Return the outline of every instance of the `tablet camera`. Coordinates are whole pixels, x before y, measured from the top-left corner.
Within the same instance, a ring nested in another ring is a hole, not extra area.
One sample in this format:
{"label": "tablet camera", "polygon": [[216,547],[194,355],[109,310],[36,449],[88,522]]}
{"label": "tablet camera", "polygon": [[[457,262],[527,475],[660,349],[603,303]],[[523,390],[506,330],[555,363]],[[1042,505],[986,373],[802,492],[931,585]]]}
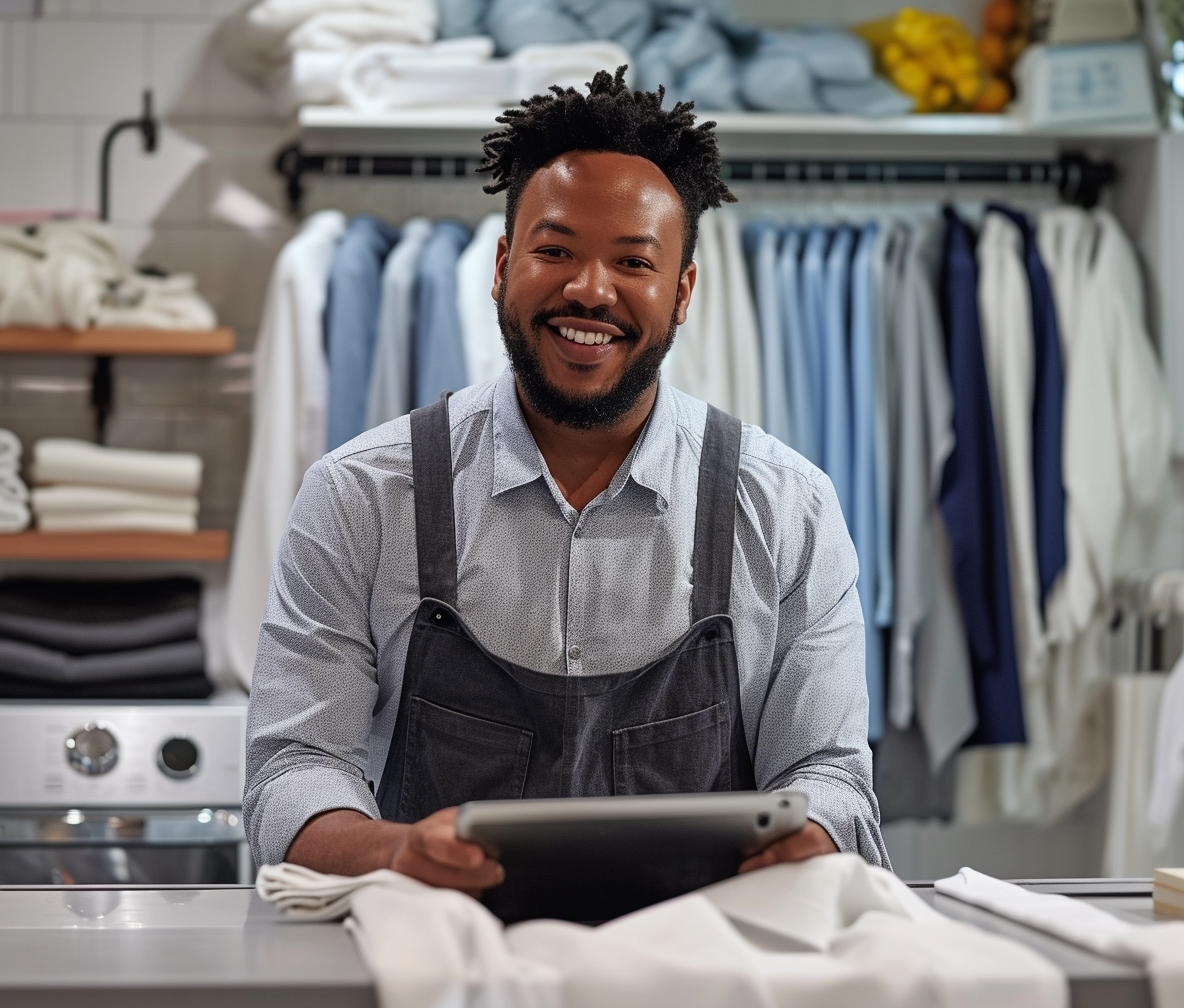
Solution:
{"label": "tablet camera", "polygon": [[761,813],[756,816],[756,823],[758,828],[765,829],[769,827],[771,820],[769,813]]}

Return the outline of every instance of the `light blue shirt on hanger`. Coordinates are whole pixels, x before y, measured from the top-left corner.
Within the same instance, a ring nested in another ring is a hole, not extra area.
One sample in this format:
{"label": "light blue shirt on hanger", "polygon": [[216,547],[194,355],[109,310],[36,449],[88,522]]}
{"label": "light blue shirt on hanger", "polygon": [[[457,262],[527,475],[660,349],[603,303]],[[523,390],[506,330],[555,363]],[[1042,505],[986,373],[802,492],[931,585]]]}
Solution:
{"label": "light blue shirt on hanger", "polygon": [[781,290],[778,280],[778,252],[779,226],[770,221],[756,221],[745,227],[743,237],[754,289],[761,345],[763,412],[762,425],[767,432],[789,446],[794,444],[794,436],[791,421],[791,405],[782,326]]}
{"label": "light blue shirt on hanger", "polygon": [[850,273],[854,234],[849,227],[837,227],[834,233],[825,261],[823,349],[823,374],[821,387],[823,391],[822,468],[831,478],[849,529],[852,525],[853,514],[851,397],[848,328]]}

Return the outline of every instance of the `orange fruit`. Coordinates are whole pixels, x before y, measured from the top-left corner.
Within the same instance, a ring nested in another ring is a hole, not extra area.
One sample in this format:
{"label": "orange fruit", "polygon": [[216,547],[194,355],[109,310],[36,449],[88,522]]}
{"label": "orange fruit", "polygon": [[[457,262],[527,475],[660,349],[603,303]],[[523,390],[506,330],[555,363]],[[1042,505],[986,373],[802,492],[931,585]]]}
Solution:
{"label": "orange fruit", "polygon": [[974,111],[981,113],[1001,113],[1011,99],[1011,90],[1006,81],[999,77],[994,77],[989,78],[974,104]]}
{"label": "orange fruit", "polygon": [[984,9],[983,22],[986,31],[1001,35],[1009,35],[1016,27],[1019,20],[1019,8],[1015,0],[991,0]]}
{"label": "orange fruit", "polygon": [[1002,35],[990,32],[981,36],[978,41],[978,53],[983,66],[986,70],[992,73],[998,73],[1005,69],[1009,61],[1008,47],[1006,41]]}

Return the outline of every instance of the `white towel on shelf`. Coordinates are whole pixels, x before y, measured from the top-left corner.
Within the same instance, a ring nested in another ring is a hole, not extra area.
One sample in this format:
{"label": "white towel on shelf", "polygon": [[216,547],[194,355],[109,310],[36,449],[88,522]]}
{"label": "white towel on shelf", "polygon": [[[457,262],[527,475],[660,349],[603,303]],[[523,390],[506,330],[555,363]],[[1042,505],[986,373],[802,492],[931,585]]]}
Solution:
{"label": "white towel on shelf", "polygon": [[14,533],[22,531],[29,526],[31,518],[30,512],[27,505],[20,501],[0,496],[0,533]]}
{"label": "white towel on shelf", "polygon": [[292,865],[261,868],[256,889],[294,920],[325,920],[352,913],[347,924],[373,974],[382,1008],[428,1008],[444,1003],[478,1003],[553,1008],[611,1004],[616,1008],[696,1008],[726,1004],[731,1008],[854,1008],[866,1005],[977,1008],[1006,1004],[1011,1008],[1065,1008],[1069,999],[1065,977],[1045,959],[1021,945],[949,919],[932,910],[891,873],[871,867],[854,855],[834,855],[760,870],[626,916],[597,928],[553,921],[533,921],[505,928],[479,902],[455,891],[433,888],[391,871],[379,871],[355,879],[323,875]]}
{"label": "white towel on shelf", "polygon": [[195,495],[201,487],[202,459],[196,454],[176,452],[163,452],[108,448],[77,439],[61,438],[46,438],[34,443],[32,475],[34,484],[77,483],[178,494]]}
{"label": "white towel on shelf", "polygon": [[197,293],[195,278],[189,274],[174,274],[164,277],[130,273],[109,285],[100,302],[95,324],[99,328],[136,328],[170,330],[204,330],[216,327],[216,317],[210,305]]}
{"label": "white towel on shelf", "polygon": [[28,488],[14,470],[0,469],[0,500],[24,504],[28,502],[30,496]]}
{"label": "white towel on shelf", "polygon": [[22,443],[16,434],[9,430],[0,428],[0,471],[14,471],[18,470],[23,449]]}
{"label": "white towel on shelf", "polygon": [[194,533],[198,527],[195,515],[157,511],[125,509],[104,511],[54,512],[37,515],[38,528],[45,532],[99,532],[132,531],[175,533]]}
{"label": "white towel on shelf", "polygon": [[[195,516],[198,512],[198,501],[196,497],[152,493],[99,486],[63,484],[36,488],[31,493],[32,508],[35,514],[103,512],[127,510],[148,511]],[[0,476],[0,493],[3,493],[3,482]]]}
{"label": "white towel on shelf", "polygon": [[957,875],[935,882],[937,892],[983,908],[1006,918],[1050,934],[1100,955],[1141,965],[1149,972],[1156,1008],[1184,1008],[1184,923],[1135,925],[1086,902],[1055,894],[1037,893],[964,867]]}

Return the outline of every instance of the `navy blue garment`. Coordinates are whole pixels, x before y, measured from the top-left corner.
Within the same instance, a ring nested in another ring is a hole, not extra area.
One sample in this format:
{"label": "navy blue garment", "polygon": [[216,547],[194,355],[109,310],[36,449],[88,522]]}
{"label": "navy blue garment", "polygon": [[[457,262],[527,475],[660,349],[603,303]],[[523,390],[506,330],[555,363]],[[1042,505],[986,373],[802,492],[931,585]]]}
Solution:
{"label": "navy blue garment", "polygon": [[1066,505],[1062,463],[1064,372],[1058,322],[1050,282],[1040,257],[1034,232],[1025,214],[992,203],[989,208],[1007,216],[1018,226],[1023,236],[1025,263],[1030,289],[1034,352],[1034,387],[1032,425],[1032,453],[1034,497],[1035,537],[1042,605],[1046,602],[1055,580],[1067,563],[1065,519]]}
{"label": "navy blue garment", "polygon": [[468,385],[467,370],[458,300],[457,261],[470,240],[471,232],[465,225],[454,221],[442,221],[436,225],[422,252],[418,263],[413,346],[414,393],[413,400],[416,407],[430,405],[445,390],[456,391]]}
{"label": "navy blue garment", "polygon": [[398,231],[378,218],[364,215],[354,218],[336,249],[329,274],[325,315],[325,337],[329,376],[326,439],[326,448],[330,451],[366,431],[365,419],[368,388],[377,330],[384,260],[398,237]]}
{"label": "navy blue garment", "polygon": [[973,673],[978,725],[968,744],[1024,743],[1026,739],[1014,631],[1008,563],[1006,518],[977,304],[977,267],[972,233],[952,209],[945,208],[947,224],[941,294],[953,399],[955,446],[945,465],[939,501],[950,539],[953,575],[965,626]]}

